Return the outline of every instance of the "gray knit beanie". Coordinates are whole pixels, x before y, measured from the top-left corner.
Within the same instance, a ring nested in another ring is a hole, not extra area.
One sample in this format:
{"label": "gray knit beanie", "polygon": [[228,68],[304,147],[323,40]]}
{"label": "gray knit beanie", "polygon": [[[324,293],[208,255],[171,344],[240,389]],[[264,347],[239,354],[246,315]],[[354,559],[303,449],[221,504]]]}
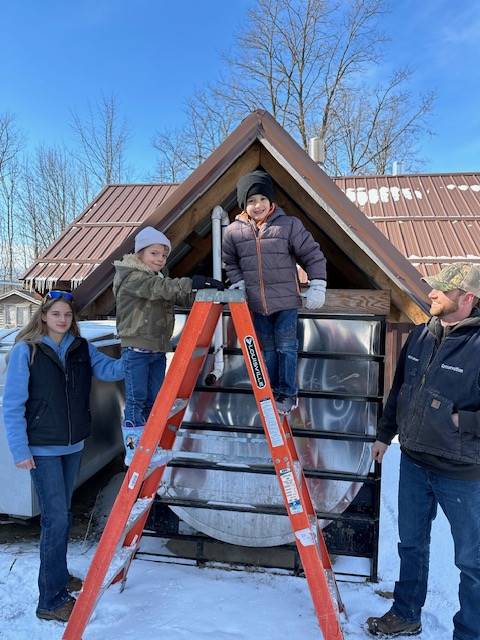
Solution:
{"label": "gray knit beanie", "polygon": [[141,250],[151,245],[156,244],[167,246],[169,251],[171,250],[171,244],[168,238],[161,232],[150,226],[144,228],[136,235],[135,240],[135,253],[137,253]]}

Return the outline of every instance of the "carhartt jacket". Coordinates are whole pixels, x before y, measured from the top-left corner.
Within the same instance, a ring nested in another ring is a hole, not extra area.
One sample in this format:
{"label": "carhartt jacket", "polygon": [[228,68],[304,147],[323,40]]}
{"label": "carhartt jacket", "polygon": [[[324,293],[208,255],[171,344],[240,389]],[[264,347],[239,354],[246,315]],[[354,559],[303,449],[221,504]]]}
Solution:
{"label": "carhartt jacket", "polygon": [[[434,318],[426,325],[420,325],[413,330],[404,346],[398,363],[394,380],[378,430],[377,439],[388,445],[398,432],[401,447],[408,453],[436,456],[457,463],[480,465],[480,313],[475,309],[471,316],[455,325],[444,336],[438,318]],[[452,420],[452,413],[459,413],[459,427],[457,428]]]}
{"label": "carhartt jacket", "polygon": [[252,311],[265,315],[269,315],[277,311],[302,307],[296,264],[298,263],[306,272],[309,278],[326,280],[326,262],[320,247],[298,218],[286,215],[284,211],[277,207],[271,216],[260,227],[243,212],[228,226],[224,233],[222,255],[228,277],[233,284],[243,279],[245,281],[248,304]]}
{"label": "carhartt jacket", "polygon": [[191,278],[169,278],[153,272],[134,254],[126,254],[121,261],[114,262],[116,272],[113,283],[113,290],[116,300],[117,331],[123,347],[134,347],[166,352],[171,348],[170,342],[174,326],[174,305],[189,306],[193,303],[192,282]]}

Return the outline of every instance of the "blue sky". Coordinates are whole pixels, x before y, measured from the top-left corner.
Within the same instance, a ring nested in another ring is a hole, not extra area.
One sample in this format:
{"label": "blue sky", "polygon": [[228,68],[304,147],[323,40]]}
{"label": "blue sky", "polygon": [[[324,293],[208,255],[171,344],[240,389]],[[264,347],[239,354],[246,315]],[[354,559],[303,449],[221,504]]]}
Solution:
{"label": "blue sky", "polygon": [[[150,143],[154,132],[164,126],[174,127],[182,123],[182,105],[195,89],[216,78],[221,68],[221,52],[233,46],[233,29],[240,27],[250,0],[79,0],[75,2],[25,0],[2,3],[0,30],[0,112],[9,111],[15,114],[32,147],[41,142],[52,144],[72,141],[68,124],[70,108],[84,113],[89,99],[92,103],[103,94],[115,94],[132,133],[127,154],[132,164],[138,167],[137,179],[149,177],[155,170],[155,153]],[[412,92],[436,91],[437,99],[430,125],[435,135],[422,141],[421,153],[425,160],[423,171],[480,171],[480,66],[478,60],[480,36],[480,3],[470,0],[400,0],[382,20],[384,30],[390,39],[380,75],[398,66],[408,65],[415,70]]]}

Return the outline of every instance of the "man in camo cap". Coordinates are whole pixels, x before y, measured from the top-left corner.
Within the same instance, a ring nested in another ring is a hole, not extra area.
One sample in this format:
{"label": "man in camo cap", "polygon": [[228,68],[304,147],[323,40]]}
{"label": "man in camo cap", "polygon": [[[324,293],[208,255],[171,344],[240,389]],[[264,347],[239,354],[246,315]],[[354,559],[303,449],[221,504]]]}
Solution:
{"label": "man in camo cap", "polygon": [[385,615],[367,619],[367,627],[371,634],[387,638],[405,635],[415,635],[421,632],[421,611],[426,598],[430,547],[430,529],[439,504],[449,521],[455,546],[455,563],[460,571],[459,608],[453,619],[453,640],[480,640],[480,481],[480,310],[477,305],[480,297],[480,265],[457,263],[444,267],[438,274],[423,279],[433,288],[429,295],[432,316],[426,324],[418,326],[411,332],[400,355],[393,384],[377,432],[377,439],[372,448],[372,457],[380,463],[394,435],[398,434],[402,454],[401,459],[398,503],[400,574],[395,586],[393,606]]}
{"label": "man in camo cap", "polygon": [[443,292],[448,292],[454,290],[459,290],[463,292],[472,292],[476,297],[480,297],[480,265],[458,262],[449,265],[445,267],[437,274],[433,276],[423,278],[433,289]]}

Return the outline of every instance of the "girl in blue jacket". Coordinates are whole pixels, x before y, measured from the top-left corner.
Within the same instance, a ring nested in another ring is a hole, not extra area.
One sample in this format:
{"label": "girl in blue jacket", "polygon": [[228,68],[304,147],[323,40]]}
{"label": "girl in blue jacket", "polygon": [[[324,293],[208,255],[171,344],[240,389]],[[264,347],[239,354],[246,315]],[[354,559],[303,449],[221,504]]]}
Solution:
{"label": "girl in blue jacket", "polygon": [[4,393],[3,410],[7,441],[15,464],[18,468],[30,471],[39,499],[41,521],[39,585],[39,599],[36,615],[41,619],[67,621],[76,600],[69,593],[81,589],[81,580],[69,574],[67,567],[67,549],[70,524],[70,503],[80,463],[85,438],[90,434],[89,400],[92,375],[101,380],[109,381],[120,380],[124,377],[122,361],[103,354],[81,337],[75,318],[71,293],[62,291],[50,291],[28,324],[19,333],[9,356]]}

